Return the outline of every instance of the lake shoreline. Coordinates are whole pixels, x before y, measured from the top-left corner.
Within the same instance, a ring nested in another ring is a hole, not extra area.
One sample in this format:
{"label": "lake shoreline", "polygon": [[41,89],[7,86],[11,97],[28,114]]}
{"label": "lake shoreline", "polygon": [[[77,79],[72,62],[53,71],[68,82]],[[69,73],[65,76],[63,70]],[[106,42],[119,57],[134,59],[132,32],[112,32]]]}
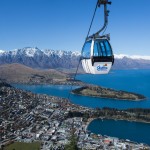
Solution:
{"label": "lake shoreline", "polygon": [[134,122],[139,123],[150,124],[150,120],[149,122],[141,120],[132,120],[124,119],[112,118],[104,117],[100,117],[98,118],[89,118],[88,122],[87,120],[87,125],[86,129],[87,129],[90,123],[95,120],[107,120],[120,121]]}
{"label": "lake shoreline", "polygon": [[[71,95],[72,94],[83,96],[93,97],[106,99],[110,99],[122,101],[138,101],[136,102],[146,100],[146,97],[143,95],[135,93],[124,91],[117,91],[117,90],[104,87],[100,86],[96,86],[92,84],[85,83],[78,80],[71,82],[67,82],[61,83],[63,82],[55,83],[35,83],[37,84],[33,83],[8,83],[12,85],[18,84],[23,85],[32,85],[30,86],[38,85],[42,86],[47,85],[45,86],[51,85],[61,86],[59,85],[67,86],[78,86],[80,87],[76,89],[71,91]],[[79,90],[84,88],[85,87],[92,88],[99,87],[102,91],[106,90],[102,94],[104,93],[105,95],[106,96],[96,95],[91,95],[87,93],[86,95],[81,93],[80,92]],[[120,93],[118,92],[122,92],[122,94],[127,93],[128,95],[128,97],[126,98],[121,97],[123,96],[117,97],[116,98],[117,94],[120,95]],[[114,97],[109,97],[108,94],[105,94],[106,92],[109,93],[109,92],[113,92]],[[130,98],[129,94],[132,94],[137,97],[135,99],[131,98]]]}

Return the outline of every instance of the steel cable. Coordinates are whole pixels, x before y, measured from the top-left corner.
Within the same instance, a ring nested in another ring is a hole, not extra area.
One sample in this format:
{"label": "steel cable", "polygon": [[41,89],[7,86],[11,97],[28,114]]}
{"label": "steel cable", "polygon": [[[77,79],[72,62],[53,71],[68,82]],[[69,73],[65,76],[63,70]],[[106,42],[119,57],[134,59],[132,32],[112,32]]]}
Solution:
{"label": "steel cable", "polygon": [[[95,16],[98,5],[98,1],[97,0],[96,6],[94,10],[94,13],[91,21],[90,26],[88,30],[87,36],[86,36],[84,44],[86,41],[86,40],[88,37],[93,23]],[[75,81],[78,71],[80,64],[81,60],[81,56],[80,55],[78,66],[77,64],[77,68],[74,76],[73,81]],[[73,86],[73,82],[72,82],[70,90],[68,96],[68,100],[70,100],[71,93]],[[83,47],[82,48],[83,50]]]}

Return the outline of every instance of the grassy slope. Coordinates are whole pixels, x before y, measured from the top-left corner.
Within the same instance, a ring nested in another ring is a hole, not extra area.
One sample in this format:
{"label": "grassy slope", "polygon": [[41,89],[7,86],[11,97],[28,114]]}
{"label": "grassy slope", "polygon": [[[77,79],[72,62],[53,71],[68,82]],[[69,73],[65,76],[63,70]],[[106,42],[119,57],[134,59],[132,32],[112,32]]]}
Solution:
{"label": "grassy slope", "polygon": [[40,150],[40,143],[39,142],[29,143],[16,142],[4,148],[4,150]]}
{"label": "grassy slope", "polygon": [[66,79],[67,75],[66,74],[59,71],[53,70],[55,69],[41,70],[33,69],[31,68],[20,64],[14,63],[15,64],[10,64],[0,65],[0,77],[1,79],[5,79],[8,82],[14,82],[14,83],[19,81],[20,83],[26,81],[26,82],[30,82],[31,79],[43,80],[60,79]]}

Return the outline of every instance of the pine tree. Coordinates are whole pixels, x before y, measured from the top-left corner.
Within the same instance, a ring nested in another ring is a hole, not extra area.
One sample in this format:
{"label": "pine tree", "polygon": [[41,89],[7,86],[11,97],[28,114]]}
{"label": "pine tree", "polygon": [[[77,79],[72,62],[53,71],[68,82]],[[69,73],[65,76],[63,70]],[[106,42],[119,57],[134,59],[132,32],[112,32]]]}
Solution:
{"label": "pine tree", "polygon": [[79,148],[77,146],[77,138],[73,132],[72,133],[70,137],[69,143],[66,145],[65,146],[65,150],[79,150]]}

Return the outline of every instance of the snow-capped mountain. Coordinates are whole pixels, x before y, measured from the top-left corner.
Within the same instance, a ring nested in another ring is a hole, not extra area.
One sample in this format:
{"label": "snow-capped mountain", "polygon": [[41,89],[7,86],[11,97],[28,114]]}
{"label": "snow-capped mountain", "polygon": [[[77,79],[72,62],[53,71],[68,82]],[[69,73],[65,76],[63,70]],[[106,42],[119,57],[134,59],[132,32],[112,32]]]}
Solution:
{"label": "snow-capped mountain", "polygon": [[0,50],[0,54],[6,52],[4,50]]}
{"label": "snow-capped mountain", "polygon": [[[76,52],[59,50],[49,50],[51,49],[40,50],[40,49],[36,47],[34,48],[28,47],[26,47],[22,49],[17,49],[10,51],[6,51],[0,50],[0,64],[5,64],[18,63],[23,64],[30,67],[35,68],[47,69],[50,68],[65,68],[69,69],[72,68],[76,68],[80,57],[81,55],[81,53],[77,51]],[[150,56],[148,56],[132,55],[132,56],[124,54],[118,54],[120,55],[115,54],[115,62],[113,68],[114,69],[150,69]]]}
{"label": "snow-capped mountain", "polygon": [[130,55],[120,54],[118,55],[114,55],[115,57],[115,62],[113,68],[116,69],[150,69],[150,56],[146,56],[134,55]]}
{"label": "snow-capped mountain", "polygon": [[1,53],[0,54],[0,64],[4,64],[17,63],[23,64],[27,66],[29,66],[33,68],[40,68],[44,69],[51,68],[74,68],[77,66],[79,58],[80,58],[80,53],[78,52],[67,51],[57,50],[51,50],[49,49],[41,50],[36,47],[34,48],[28,47],[26,47],[22,49],[17,49],[10,51],[5,51]]}

